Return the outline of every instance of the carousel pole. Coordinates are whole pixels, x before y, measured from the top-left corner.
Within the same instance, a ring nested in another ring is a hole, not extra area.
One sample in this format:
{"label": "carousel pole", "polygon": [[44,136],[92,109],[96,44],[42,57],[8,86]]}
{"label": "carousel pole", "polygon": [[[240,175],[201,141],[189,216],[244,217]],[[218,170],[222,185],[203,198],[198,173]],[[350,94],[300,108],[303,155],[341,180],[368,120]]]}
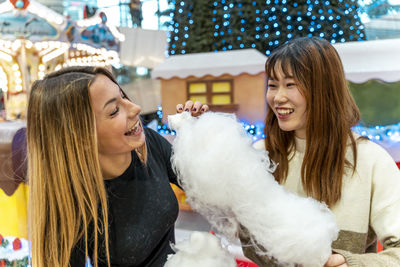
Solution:
{"label": "carousel pole", "polygon": [[19,62],[21,74],[22,82],[22,90],[25,90],[28,96],[28,80],[27,82],[28,76],[27,70],[26,55],[26,40],[27,39],[23,38],[21,40],[21,53],[19,58]]}
{"label": "carousel pole", "polygon": [[4,106],[4,119],[7,119],[7,114],[8,98],[8,90],[5,86],[4,88],[1,88],[3,94]]}

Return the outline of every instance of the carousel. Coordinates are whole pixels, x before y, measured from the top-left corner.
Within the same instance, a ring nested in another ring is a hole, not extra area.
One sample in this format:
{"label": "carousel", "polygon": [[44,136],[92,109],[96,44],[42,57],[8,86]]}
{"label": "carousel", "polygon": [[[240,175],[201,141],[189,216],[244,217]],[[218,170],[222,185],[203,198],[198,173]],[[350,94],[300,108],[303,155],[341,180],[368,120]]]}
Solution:
{"label": "carousel", "polygon": [[25,123],[27,103],[30,87],[33,81],[43,78],[47,73],[60,69],[67,66],[80,65],[101,66],[111,68],[112,64],[119,63],[119,55],[120,43],[124,40],[124,36],[107,23],[107,17],[103,12],[99,12],[92,18],[79,21],[73,21],[34,1],[10,0],[0,4],[0,152],[0,266],[9,266],[6,264],[23,264],[27,259],[27,210],[28,188],[25,182],[26,174],[26,164]]}
{"label": "carousel", "polygon": [[79,65],[109,66],[119,62],[119,52],[120,43],[125,38],[115,28],[107,24],[107,17],[103,12],[99,12],[92,18],[79,21],[73,21],[34,1],[11,0],[0,4],[0,87],[3,99],[2,104],[3,108],[2,115],[3,120],[11,120],[24,119],[26,116],[25,112],[27,97],[31,83],[37,79],[43,78],[46,73],[56,70],[66,66]]}

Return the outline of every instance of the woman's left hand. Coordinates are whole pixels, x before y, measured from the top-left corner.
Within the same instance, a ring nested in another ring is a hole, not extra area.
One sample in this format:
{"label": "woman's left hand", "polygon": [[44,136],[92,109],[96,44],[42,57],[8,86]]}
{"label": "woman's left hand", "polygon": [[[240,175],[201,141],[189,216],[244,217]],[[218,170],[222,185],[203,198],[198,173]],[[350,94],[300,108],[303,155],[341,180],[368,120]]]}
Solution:
{"label": "woman's left hand", "polygon": [[209,109],[208,105],[204,104],[200,103],[202,102],[196,101],[194,104],[191,100],[187,100],[189,101],[186,101],[185,105],[179,104],[176,107],[176,109],[177,113],[181,113],[184,111],[190,111],[192,116],[196,117],[208,111]]}
{"label": "woman's left hand", "polygon": [[335,254],[335,253],[331,255],[328,260],[325,264],[324,267],[348,267],[348,266],[344,257],[340,254]]}

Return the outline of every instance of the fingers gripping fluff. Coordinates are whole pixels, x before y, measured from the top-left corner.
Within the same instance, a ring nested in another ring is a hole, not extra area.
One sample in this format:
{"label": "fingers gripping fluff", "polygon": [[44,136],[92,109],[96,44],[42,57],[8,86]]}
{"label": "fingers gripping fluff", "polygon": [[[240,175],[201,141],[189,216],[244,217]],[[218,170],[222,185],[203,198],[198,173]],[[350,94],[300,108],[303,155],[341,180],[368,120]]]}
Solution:
{"label": "fingers gripping fluff", "polygon": [[189,113],[185,113],[169,116],[169,125],[178,132],[173,144],[173,152],[172,163],[178,175],[179,180],[186,193],[187,199],[192,208],[204,215],[217,230],[233,239],[237,231],[239,223],[248,229],[254,241],[265,248],[266,252],[258,251],[276,259],[281,263],[288,265],[301,264],[305,266],[323,266],[331,254],[331,244],[337,238],[338,230],[334,216],[325,204],[318,202],[311,198],[303,198],[287,191],[275,181],[272,174],[273,170],[267,152],[255,150],[251,145],[251,139],[247,135],[243,128],[234,115],[208,112],[197,118],[192,118]]}

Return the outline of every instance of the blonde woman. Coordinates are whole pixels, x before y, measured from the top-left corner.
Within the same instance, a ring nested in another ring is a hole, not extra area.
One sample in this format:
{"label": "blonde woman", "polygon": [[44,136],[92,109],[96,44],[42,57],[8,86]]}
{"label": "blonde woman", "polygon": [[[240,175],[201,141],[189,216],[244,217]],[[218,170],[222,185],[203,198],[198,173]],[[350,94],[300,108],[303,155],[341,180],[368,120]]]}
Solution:
{"label": "blonde woman", "polygon": [[[33,266],[38,267],[60,266],[83,267],[87,258],[96,266],[162,266],[171,252],[170,242],[174,242],[174,223],[178,214],[178,204],[169,183],[176,183],[176,177],[172,170],[170,161],[171,147],[169,143],[155,132],[142,126],[139,116],[141,108],[127,98],[110,72],[103,68],[81,67],[70,67],[51,74],[33,84],[28,107],[27,137],[28,149],[28,175],[30,182],[29,218],[32,246]],[[191,113],[196,116],[208,110],[208,106],[188,101],[185,105],[177,106],[178,110],[196,110]]]}
{"label": "blonde woman", "polygon": [[[292,40],[273,51],[265,64],[268,81],[266,98],[268,105],[265,127],[265,141],[256,142],[255,147],[269,151],[270,158],[279,164],[274,174],[276,180],[289,190],[303,196],[310,196],[327,204],[335,215],[340,229],[339,238],[332,244],[333,252],[325,266],[383,266],[400,266],[400,172],[394,161],[383,148],[354,134],[351,129],[360,119],[360,113],[350,93],[338,53],[328,41],[313,37]],[[245,254],[260,266],[277,266],[276,260],[257,254],[250,241],[250,235],[246,229],[242,229],[240,236]],[[376,253],[377,238],[382,242],[384,249],[380,254]]]}

